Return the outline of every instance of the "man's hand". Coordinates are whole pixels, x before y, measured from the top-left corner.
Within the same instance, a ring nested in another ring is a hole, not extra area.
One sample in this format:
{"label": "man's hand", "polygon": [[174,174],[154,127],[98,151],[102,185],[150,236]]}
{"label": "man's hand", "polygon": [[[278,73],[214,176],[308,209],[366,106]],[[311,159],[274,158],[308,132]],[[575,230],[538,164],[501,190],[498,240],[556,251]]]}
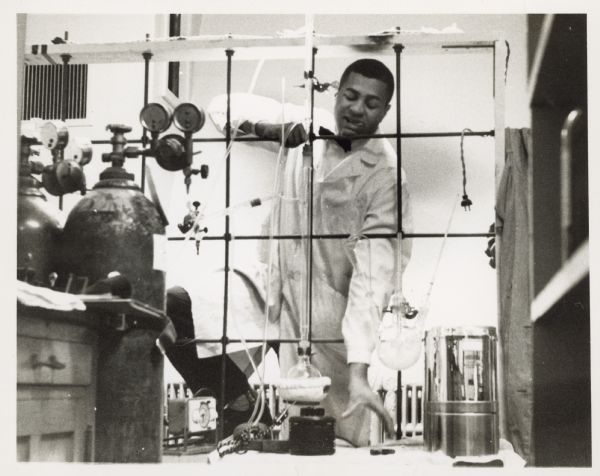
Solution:
{"label": "man's hand", "polygon": [[372,391],[368,383],[367,374],[368,365],[364,363],[349,363],[350,376],[348,388],[349,390],[349,401],[347,409],[342,414],[342,418],[346,418],[356,411],[361,406],[365,406],[374,412],[383,419],[386,431],[389,437],[394,437],[394,426],[392,418],[385,409],[378,395]]}
{"label": "man's hand", "polygon": [[[302,124],[289,122],[284,124],[283,132],[283,136],[285,139],[285,147],[293,148],[303,144],[308,140],[308,136]],[[254,127],[254,130],[257,136],[266,139],[276,141],[281,144],[283,140],[282,135],[282,128],[281,124],[275,124],[264,122],[257,122]]]}

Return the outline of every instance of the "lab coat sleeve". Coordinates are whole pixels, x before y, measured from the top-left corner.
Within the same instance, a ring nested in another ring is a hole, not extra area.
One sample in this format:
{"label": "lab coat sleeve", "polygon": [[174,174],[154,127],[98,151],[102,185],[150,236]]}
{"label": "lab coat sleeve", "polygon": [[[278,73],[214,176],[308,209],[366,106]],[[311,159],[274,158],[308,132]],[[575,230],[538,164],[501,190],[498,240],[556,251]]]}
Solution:
{"label": "lab coat sleeve", "polygon": [[[266,97],[244,93],[233,93],[231,97],[230,105],[231,109],[231,126],[237,137],[249,135],[237,127],[247,121],[254,123],[262,121],[274,124],[293,122],[302,122],[306,116],[306,110],[300,106],[288,103],[282,104],[274,99]],[[227,95],[219,95],[212,100],[207,108],[209,117],[219,132],[225,133],[227,118]],[[276,152],[281,146],[275,142],[260,141],[248,143]]]}
{"label": "lab coat sleeve", "polygon": [[[378,328],[383,310],[387,305],[394,289],[397,245],[397,239],[360,239],[354,249],[356,259],[349,290],[348,301],[342,324],[342,330],[347,350],[348,363],[357,362],[370,363],[372,353],[376,345]],[[396,185],[393,174],[388,173],[376,183],[377,187],[367,211],[361,233],[397,233]],[[402,178],[402,224],[405,232],[412,232],[412,218],[406,181],[403,173]],[[403,271],[409,262],[412,246],[411,239],[403,239],[401,245],[401,266]]]}

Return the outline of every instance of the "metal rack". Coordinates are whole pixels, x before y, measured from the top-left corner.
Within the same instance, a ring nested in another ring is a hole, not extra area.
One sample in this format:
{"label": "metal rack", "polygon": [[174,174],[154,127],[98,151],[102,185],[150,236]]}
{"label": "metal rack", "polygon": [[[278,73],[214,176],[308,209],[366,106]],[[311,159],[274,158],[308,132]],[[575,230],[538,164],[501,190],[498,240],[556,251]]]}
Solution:
{"label": "metal rack", "polygon": [[[24,56],[25,64],[64,64],[66,70],[69,64],[87,64],[144,62],[144,105],[148,103],[149,75],[149,62],[186,61],[227,61],[226,79],[227,113],[225,137],[194,139],[194,142],[224,142],[227,148],[231,142],[231,82],[233,57],[242,60],[265,58],[276,59],[302,58],[304,54],[304,36],[290,38],[222,35],[213,36],[161,39],[119,43],[30,45]],[[397,148],[398,218],[397,234],[368,235],[369,238],[441,238],[444,233],[404,233],[402,226],[401,179],[402,159],[401,138],[461,137],[462,132],[403,132],[401,125],[401,56],[407,54],[491,53],[493,57],[494,113],[494,130],[469,132],[467,136],[493,137],[495,141],[495,176],[497,189],[504,163],[504,92],[506,45],[504,40],[474,38],[464,35],[408,34],[396,31],[391,33],[361,36],[315,36],[312,60],[313,72],[316,52],[322,58],[378,54],[395,54],[396,131],[392,134],[375,134],[363,137],[395,139]],[[225,357],[227,344],[241,342],[227,337],[229,270],[231,233],[229,217],[225,215],[225,229],[223,235],[207,236],[203,239],[224,241],[224,279],[223,330],[221,339],[196,339],[196,343],[220,343],[222,351],[222,395],[225,389]],[[225,206],[230,207],[231,151],[225,157]],[[476,233],[448,233],[449,238],[490,237],[490,232]],[[342,239],[350,235],[317,235],[312,233],[312,214],[309,244],[315,239]],[[308,321],[310,342],[339,343],[344,340],[311,338],[312,322]],[[236,235],[235,240],[265,240],[268,236],[250,235]],[[276,235],[273,239],[300,239],[300,235]],[[311,136],[311,140],[332,140],[338,136]],[[261,141],[257,137],[244,137],[234,140],[242,142]],[[141,186],[143,191],[145,162],[143,157],[141,167]],[[294,343],[300,339],[278,339],[271,342]],[[218,410],[222,415],[225,402],[219,401]],[[132,143],[148,141],[145,129],[141,140]],[[92,144],[109,144],[107,140],[97,140]],[[258,339],[246,339],[250,343],[263,342]],[[172,241],[182,240],[182,237],[170,237]],[[311,117],[314,105],[311,93]],[[401,388],[400,372],[397,386]],[[308,289],[312,290],[310,275]]]}

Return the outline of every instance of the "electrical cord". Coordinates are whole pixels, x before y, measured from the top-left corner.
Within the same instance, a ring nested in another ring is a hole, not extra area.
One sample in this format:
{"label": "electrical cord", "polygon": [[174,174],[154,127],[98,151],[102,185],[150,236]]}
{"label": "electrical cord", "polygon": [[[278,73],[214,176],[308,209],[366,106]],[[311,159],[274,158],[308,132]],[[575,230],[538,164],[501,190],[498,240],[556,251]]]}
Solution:
{"label": "electrical cord", "polygon": [[460,156],[462,167],[462,172],[463,182],[462,180],[463,188],[463,194],[462,198],[461,205],[466,211],[470,211],[470,208],[473,203],[468,196],[466,189],[467,179],[466,172],[466,168],[464,156],[464,138],[465,132],[474,132],[470,129],[466,128],[461,131],[460,152]]}

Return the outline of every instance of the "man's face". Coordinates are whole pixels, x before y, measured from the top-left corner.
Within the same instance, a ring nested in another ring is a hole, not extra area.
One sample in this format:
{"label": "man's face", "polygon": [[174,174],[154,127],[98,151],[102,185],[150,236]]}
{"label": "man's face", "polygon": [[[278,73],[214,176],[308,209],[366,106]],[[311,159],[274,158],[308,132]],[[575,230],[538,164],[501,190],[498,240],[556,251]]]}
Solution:
{"label": "man's face", "polygon": [[358,73],[352,72],[341,86],[336,98],[334,111],[335,119],[338,130],[338,134],[349,137],[360,135],[373,134],[389,109],[385,84],[378,79],[366,77]]}

